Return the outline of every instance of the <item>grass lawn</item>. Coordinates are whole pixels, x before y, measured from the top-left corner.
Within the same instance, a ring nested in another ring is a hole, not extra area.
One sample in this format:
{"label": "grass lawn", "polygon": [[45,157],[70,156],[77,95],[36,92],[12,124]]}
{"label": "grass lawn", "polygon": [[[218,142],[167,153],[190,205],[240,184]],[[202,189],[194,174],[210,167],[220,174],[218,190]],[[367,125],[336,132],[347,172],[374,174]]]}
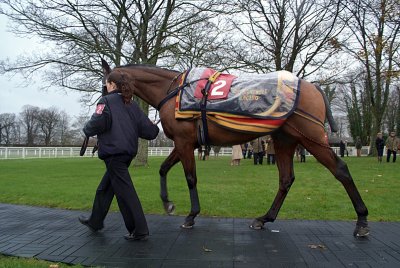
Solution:
{"label": "grass lawn", "polygon": [[[0,161],[0,202],[7,203],[82,210],[90,211],[96,188],[105,170],[103,162],[96,158],[67,158],[59,159],[6,160]],[[253,218],[264,214],[270,206],[278,188],[278,172],[276,166],[254,166],[251,159],[243,159],[240,166],[230,166],[230,157],[222,157],[215,159],[211,157],[208,161],[197,161],[198,187],[201,205],[201,215],[212,216]],[[320,164],[312,157],[307,157],[307,163],[295,162],[295,172],[296,178],[277,219],[316,219],[339,220],[356,220],[356,215],[350,200],[341,184]],[[344,159],[369,210],[369,221],[400,221],[400,209],[398,205],[400,172],[400,163],[386,163],[378,164],[374,157],[348,157]],[[148,167],[130,167],[130,173],[146,214],[164,214],[159,194],[159,180],[158,169],[165,157],[150,157]],[[169,173],[168,182],[169,198],[176,204],[176,214],[187,215],[190,209],[189,195],[181,164],[177,164]],[[115,199],[111,210],[118,211]]]}
{"label": "grass lawn", "polygon": [[[35,259],[31,258],[22,258],[10,257],[2,255],[0,255],[0,268],[27,268],[25,267],[34,268],[49,268],[53,267],[64,268],[72,267],[77,268],[84,267],[80,265],[73,266],[61,263],[57,263],[57,264],[50,262]],[[57,265],[59,266],[54,266]]]}
{"label": "grass lawn", "polygon": [[[105,170],[103,162],[95,158],[71,158],[61,159],[0,160],[0,203],[8,203],[90,211],[96,188]],[[278,188],[278,172],[276,166],[254,166],[252,160],[243,159],[240,166],[230,166],[230,157],[222,157],[215,159],[211,157],[209,161],[197,161],[198,187],[201,205],[201,215],[231,217],[246,217],[253,218],[264,214],[270,206]],[[355,220],[356,216],[350,200],[341,184],[320,164],[312,157],[308,157],[306,163],[295,162],[295,171],[296,179],[277,219],[316,219],[339,220]],[[375,158],[367,157],[352,157],[344,159],[369,210],[369,221],[400,221],[399,195],[400,163],[386,163],[378,164]],[[159,179],[158,170],[165,157],[151,157],[147,167],[133,167],[129,169],[146,214],[164,214],[159,194]],[[177,207],[176,214],[187,215],[190,209],[189,195],[181,164],[177,164],[170,172],[168,178],[169,196]],[[49,267],[53,263],[31,259],[17,258],[0,255],[0,268],[29,267]],[[111,210],[118,211],[115,199]],[[60,263],[58,267],[70,267]]]}

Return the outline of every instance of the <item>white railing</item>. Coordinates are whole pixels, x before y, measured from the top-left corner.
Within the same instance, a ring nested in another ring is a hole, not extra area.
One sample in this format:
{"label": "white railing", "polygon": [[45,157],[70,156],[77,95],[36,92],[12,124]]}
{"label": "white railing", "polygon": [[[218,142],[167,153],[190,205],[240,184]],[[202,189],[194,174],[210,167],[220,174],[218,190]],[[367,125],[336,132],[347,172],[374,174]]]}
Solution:
{"label": "white railing", "polygon": [[[79,157],[80,147],[0,147],[0,159],[20,159],[43,158],[62,158]],[[168,156],[172,151],[174,147],[148,147],[148,156]],[[219,154],[221,156],[226,156],[231,155],[232,151],[232,147],[221,147]],[[365,156],[369,154],[369,146],[364,146],[361,151],[361,155]],[[348,147],[349,156],[356,156],[356,149],[353,147]],[[88,147],[85,154],[85,157],[91,157],[93,147]],[[339,147],[331,147],[338,156],[339,154]],[[215,155],[212,149],[209,156],[213,156]],[[197,149],[194,154],[197,156]],[[308,151],[305,155],[309,155]],[[93,155],[97,157],[97,154]]]}
{"label": "white railing", "polygon": [[[0,147],[0,159],[21,159],[44,158],[60,158],[79,157],[80,147]],[[174,147],[148,147],[148,156],[168,156],[172,151]],[[225,147],[220,150],[219,155],[231,155],[232,149],[231,147]],[[87,157],[91,157],[92,153],[93,147],[88,147],[84,156]],[[211,149],[210,156],[214,156],[214,151]],[[97,157],[97,153],[95,153],[94,157]],[[197,156],[197,149],[195,153]]]}

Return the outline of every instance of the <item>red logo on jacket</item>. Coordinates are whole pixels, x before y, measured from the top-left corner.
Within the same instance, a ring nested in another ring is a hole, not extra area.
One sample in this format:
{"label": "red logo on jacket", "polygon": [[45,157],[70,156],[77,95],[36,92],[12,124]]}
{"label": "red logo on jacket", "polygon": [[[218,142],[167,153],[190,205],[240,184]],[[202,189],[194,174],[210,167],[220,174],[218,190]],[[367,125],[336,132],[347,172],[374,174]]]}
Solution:
{"label": "red logo on jacket", "polygon": [[96,110],[95,113],[100,115],[100,113],[101,115],[104,109],[105,105],[106,104],[99,104],[96,106]]}

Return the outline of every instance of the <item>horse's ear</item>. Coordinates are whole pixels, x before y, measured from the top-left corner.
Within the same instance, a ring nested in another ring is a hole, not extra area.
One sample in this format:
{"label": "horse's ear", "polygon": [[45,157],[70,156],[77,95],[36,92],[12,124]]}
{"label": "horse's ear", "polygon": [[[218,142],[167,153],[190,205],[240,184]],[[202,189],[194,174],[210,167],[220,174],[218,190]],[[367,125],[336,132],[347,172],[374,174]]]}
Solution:
{"label": "horse's ear", "polygon": [[102,64],[103,73],[105,76],[109,74],[111,71],[111,69],[107,62],[102,58],[101,60]]}

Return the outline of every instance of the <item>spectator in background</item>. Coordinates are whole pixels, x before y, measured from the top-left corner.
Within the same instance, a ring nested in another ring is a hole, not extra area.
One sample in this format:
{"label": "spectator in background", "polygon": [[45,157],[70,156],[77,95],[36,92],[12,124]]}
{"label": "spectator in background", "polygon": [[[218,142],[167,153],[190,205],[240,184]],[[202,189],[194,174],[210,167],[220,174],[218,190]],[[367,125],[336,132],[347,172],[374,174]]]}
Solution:
{"label": "spectator in background", "polygon": [[253,150],[251,144],[250,143],[246,143],[248,144],[247,151],[247,158],[250,159],[251,159],[253,154]]}
{"label": "spectator in background", "polygon": [[390,161],[391,154],[393,154],[393,163],[396,162],[396,155],[399,145],[399,141],[397,137],[396,138],[395,133],[396,132],[392,131],[386,141],[387,155],[387,162],[391,162]]}
{"label": "spectator in background", "polygon": [[241,147],[240,145],[234,145],[232,148],[232,153],[231,166],[236,166],[240,165],[240,161],[243,157]]}
{"label": "spectator in background", "polygon": [[243,159],[246,159],[248,144],[249,143],[243,143],[245,144],[241,144],[242,153],[243,155]]}
{"label": "spectator in background", "polygon": [[266,146],[267,160],[267,164],[270,165],[270,164],[275,165],[275,154],[274,145],[272,137],[270,137],[267,139]]}
{"label": "spectator in background", "polygon": [[250,143],[252,147],[253,151],[254,165],[260,164],[261,166],[263,163],[263,158],[265,154],[264,143],[263,139],[260,137],[250,142]]}
{"label": "spectator in background", "polygon": [[384,150],[385,143],[383,139],[382,134],[380,131],[378,134],[377,132],[377,137],[375,143],[377,151],[378,157],[378,162],[381,163],[382,163],[383,152]]}
{"label": "spectator in background", "polygon": [[221,149],[221,146],[213,146],[213,149],[215,158],[218,158],[219,157],[219,153]]}
{"label": "spectator in background", "polygon": [[203,159],[202,160],[204,161],[209,159],[209,155],[211,150],[211,146],[210,145],[206,145],[204,151]]}
{"label": "spectator in background", "polygon": [[355,145],[357,152],[357,157],[360,157],[361,156],[361,152],[362,146],[361,140],[359,136],[357,136],[356,139]]}
{"label": "spectator in background", "polygon": [[198,149],[198,160],[201,160],[202,159],[203,151],[203,147],[201,144]]}
{"label": "spectator in background", "polygon": [[343,157],[344,157],[345,152],[346,148],[346,144],[345,143],[341,138],[339,146],[340,150],[340,156]]}
{"label": "spectator in background", "polygon": [[305,151],[306,151],[304,147],[300,144],[298,145],[300,157],[300,162],[306,162]]}

